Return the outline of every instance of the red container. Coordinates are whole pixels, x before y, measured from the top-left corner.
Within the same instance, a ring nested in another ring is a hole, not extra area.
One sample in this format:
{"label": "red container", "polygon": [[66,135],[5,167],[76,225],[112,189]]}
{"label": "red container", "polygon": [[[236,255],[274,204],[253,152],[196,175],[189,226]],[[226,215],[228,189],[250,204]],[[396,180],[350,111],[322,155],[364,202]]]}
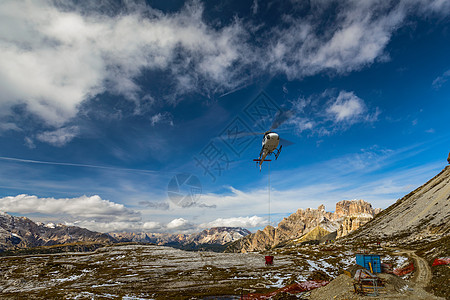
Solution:
{"label": "red container", "polygon": [[273,263],[274,256],[265,256],[265,264],[268,265],[272,265]]}

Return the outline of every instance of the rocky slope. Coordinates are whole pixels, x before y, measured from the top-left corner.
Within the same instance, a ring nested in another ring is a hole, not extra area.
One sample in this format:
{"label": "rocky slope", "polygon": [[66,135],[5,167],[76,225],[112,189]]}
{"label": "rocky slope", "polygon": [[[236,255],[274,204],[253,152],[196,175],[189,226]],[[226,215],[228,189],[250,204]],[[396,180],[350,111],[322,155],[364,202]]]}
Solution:
{"label": "rocky slope", "polygon": [[[325,206],[321,205],[316,209],[306,208],[297,210],[297,212],[282,220],[276,228],[269,226],[233,243],[227,248],[226,252],[246,252],[266,250],[271,248],[277,245],[281,245],[287,242],[299,243],[314,240],[318,240],[334,231],[342,237],[373,218],[374,215],[380,211],[380,209],[373,209],[370,203],[360,200],[345,200],[337,203],[335,212],[325,212]],[[311,232],[307,237],[305,235]]]}
{"label": "rocky slope", "polygon": [[449,235],[450,229],[450,166],[446,166],[440,173],[423,185],[399,200],[395,203],[379,214],[375,218],[355,232],[347,237],[347,239],[356,238],[376,240],[395,241],[398,243],[411,243],[425,239],[429,241],[437,240]]}
{"label": "rocky slope", "polygon": [[191,235],[183,234],[151,233],[110,233],[111,236],[121,242],[131,242],[150,243],[158,245],[166,245],[177,248],[189,250],[198,250],[202,249],[215,250],[219,251],[224,249],[223,245],[240,239],[250,234],[250,232],[246,229],[238,227],[215,227],[210,229],[206,229],[198,233],[190,234]]}
{"label": "rocky slope", "polygon": [[110,243],[115,241],[111,236],[97,232],[93,232],[83,228],[72,226],[36,223],[25,217],[14,217],[4,212],[0,212],[0,252],[8,250],[41,246],[47,246],[66,243],[77,242],[87,242]]}

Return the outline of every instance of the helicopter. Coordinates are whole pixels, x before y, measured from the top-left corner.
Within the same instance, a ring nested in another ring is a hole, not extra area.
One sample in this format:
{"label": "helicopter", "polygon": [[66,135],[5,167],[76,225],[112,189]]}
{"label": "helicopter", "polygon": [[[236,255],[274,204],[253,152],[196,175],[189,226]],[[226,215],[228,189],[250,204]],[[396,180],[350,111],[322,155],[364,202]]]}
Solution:
{"label": "helicopter", "polygon": [[[252,160],[255,161],[258,166],[259,163],[260,172],[261,170],[262,164],[265,160],[266,162],[266,157],[271,154],[274,153],[275,157],[276,160],[281,152],[282,146],[281,144],[279,149],[277,146],[279,145],[280,139],[279,135],[277,133],[269,131],[266,131],[263,138],[262,143],[262,148],[260,152],[259,157],[258,159],[257,159]],[[276,153],[273,152],[276,150]]]}
{"label": "helicopter", "polygon": [[[282,149],[283,145],[288,146],[294,143],[284,139],[283,139],[276,133],[272,131],[277,128],[283,123],[287,120],[293,115],[293,111],[285,111],[277,114],[274,119],[272,125],[269,130],[263,133],[252,133],[255,134],[260,134],[264,135],[262,141],[262,147],[258,159],[253,159],[259,167],[260,171],[261,171],[263,161],[267,161],[266,157],[271,155],[273,153],[275,156],[275,160],[277,160],[280,153]],[[281,146],[278,148],[277,148],[279,144]]]}

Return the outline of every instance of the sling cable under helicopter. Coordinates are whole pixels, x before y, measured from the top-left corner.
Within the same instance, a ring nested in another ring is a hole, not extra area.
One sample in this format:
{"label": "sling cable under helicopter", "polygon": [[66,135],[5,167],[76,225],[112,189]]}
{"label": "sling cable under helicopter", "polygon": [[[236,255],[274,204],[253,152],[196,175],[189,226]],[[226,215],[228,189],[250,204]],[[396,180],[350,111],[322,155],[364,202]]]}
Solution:
{"label": "sling cable under helicopter", "polygon": [[[254,134],[263,134],[262,147],[258,159],[253,159],[259,167],[261,173],[262,162],[268,161],[268,225],[271,226],[271,217],[270,194],[270,165],[271,159],[265,159],[273,153],[276,161],[281,152],[283,144],[286,146],[292,145],[293,143],[285,139],[281,139],[279,135],[271,130],[278,128],[277,127],[279,126],[291,116],[292,112],[290,111],[277,114],[270,129],[263,133],[251,133]],[[266,265],[272,265],[274,256],[270,254],[265,256],[265,261]],[[279,148],[276,147],[280,144]]]}

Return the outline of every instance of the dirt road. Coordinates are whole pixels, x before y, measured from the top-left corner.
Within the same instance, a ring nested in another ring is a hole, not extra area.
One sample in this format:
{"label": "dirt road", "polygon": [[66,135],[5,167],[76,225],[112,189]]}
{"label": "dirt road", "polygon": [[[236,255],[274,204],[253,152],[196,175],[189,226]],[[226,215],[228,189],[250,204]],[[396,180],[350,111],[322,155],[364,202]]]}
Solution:
{"label": "dirt road", "polygon": [[428,285],[432,277],[431,268],[428,264],[426,260],[416,255],[416,254],[414,250],[397,249],[396,250],[400,251],[395,254],[405,254],[414,259],[415,271],[414,277],[412,279],[413,282],[420,287],[424,288]]}

